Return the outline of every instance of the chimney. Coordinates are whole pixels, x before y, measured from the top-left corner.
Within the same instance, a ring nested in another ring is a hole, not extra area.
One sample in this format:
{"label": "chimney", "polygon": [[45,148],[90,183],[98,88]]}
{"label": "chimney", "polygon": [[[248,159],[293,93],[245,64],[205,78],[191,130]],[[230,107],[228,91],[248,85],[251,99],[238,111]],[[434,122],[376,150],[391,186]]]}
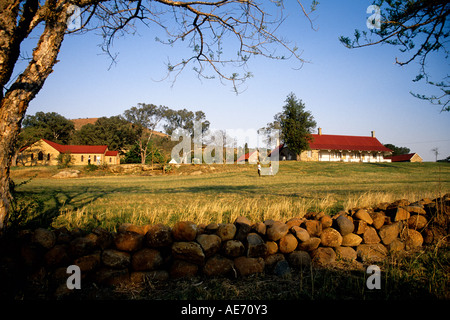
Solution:
{"label": "chimney", "polygon": [[374,138],[375,138],[375,131],[371,131],[371,137]]}
{"label": "chimney", "polygon": [[318,135],[322,135],[322,128],[319,127],[318,130]]}

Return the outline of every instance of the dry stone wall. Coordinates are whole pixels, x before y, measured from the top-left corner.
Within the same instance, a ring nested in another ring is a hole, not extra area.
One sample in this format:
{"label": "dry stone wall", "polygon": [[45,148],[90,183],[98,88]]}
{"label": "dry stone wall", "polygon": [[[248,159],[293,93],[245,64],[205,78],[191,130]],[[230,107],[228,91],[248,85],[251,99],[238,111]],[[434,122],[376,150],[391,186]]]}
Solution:
{"label": "dry stone wall", "polygon": [[49,230],[42,228],[22,231],[13,237],[5,237],[0,245],[2,274],[9,279],[8,272],[20,270],[22,279],[46,279],[53,284],[57,293],[67,291],[67,266],[76,265],[80,268],[82,281],[92,282],[98,285],[117,285],[123,283],[197,276],[214,277],[220,276],[243,277],[258,273],[267,273],[281,276],[299,269],[327,267],[341,263],[358,268],[368,264],[381,263],[393,252],[407,252],[443,239],[449,233],[450,198],[449,194],[439,199],[425,199],[412,203],[406,200],[400,200],[393,203],[382,203],[373,208],[357,208],[346,212],[342,211],[331,217],[322,213],[313,213],[283,221],[268,220],[261,222],[250,221],[244,217],[238,217],[233,223],[200,225],[187,221],[179,221],[171,227],[160,224],[141,226],[122,224],[115,233],[98,228],[87,233],[80,230],[69,231],[64,228]]}

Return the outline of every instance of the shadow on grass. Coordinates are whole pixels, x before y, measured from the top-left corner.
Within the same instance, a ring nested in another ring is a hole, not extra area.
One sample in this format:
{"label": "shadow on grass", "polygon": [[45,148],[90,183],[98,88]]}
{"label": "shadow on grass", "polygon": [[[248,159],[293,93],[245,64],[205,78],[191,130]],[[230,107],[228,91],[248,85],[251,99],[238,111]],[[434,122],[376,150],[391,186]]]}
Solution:
{"label": "shadow on grass", "polygon": [[[260,197],[281,197],[293,199],[300,198],[310,201],[320,200],[320,194],[316,193],[286,192],[278,187],[275,191],[263,184],[253,183],[245,185],[211,184],[207,185],[151,188],[134,185],[116,185],[94,186],[86,184],[77,184],[53,187],[52,185],[21,189],[15,192],[15,209],[10,218],[10,225],[16,228],[34,228],[39,227],[48,228],[64,209],[69,209],[75,211],[80,210],[92,203],[105,198],[120,194],[124,195],[143,194],[150,197],[170,196],[178,194],[182,195],[193,196],[200,194],[215,198],[221,195],[236,196],[237,199]],[[335,203],[328,211],[337,212],[343,209],[342,203]],[[343,191],[338,189],[334,190],[326,189],[327,193],[338,193]],[[313,210],[317,208],[309,208]]]}
{"label": "shadow on grass", "polygon": [[[62,209],[67,206],[76,209],[82,208],[84,206],[103,197],[106,194],[98,192],[96,193],[89,191],[87,187],[79,187],[76,191],[71,188],[71,190],[38,190],[31,192],[14,192],[14,198],[13,211],[10,217],[10,227],[15,228],[34,228],[41,227],[46,228],[50,226],[54,218],[56,218]],[[76,200],[82,196],[83,200]]]}
{"label": "shadow on grass", "polygon": [[403,169],[405,169],[401,167],[396,165],[395,165],[391,163],[386,162],[383,162],[379,163],[368,163],[368,165],[376,167],[384,168],[388,168]]}
{"label": "shadow on grass", "polygon": [[10,217],[9,222],[10,227],[16,229],[41,227],[46,228],[50,227],[53,221],[65,207],[75,211],[108,196],[121,193],[126,194],[143,193],[150,196],[156,196],[164,194],[204,194],[208,195],[229,194],[238,194],[241,196],[247,194],[254,194],[260,192],[259,187],[254,185],[244,186],[215,185],[168,188],[142,189],[138,186],[95,187],[86,185],[75,185],[62,188],[37,188],[30,191],[14,191],[14,209]]}

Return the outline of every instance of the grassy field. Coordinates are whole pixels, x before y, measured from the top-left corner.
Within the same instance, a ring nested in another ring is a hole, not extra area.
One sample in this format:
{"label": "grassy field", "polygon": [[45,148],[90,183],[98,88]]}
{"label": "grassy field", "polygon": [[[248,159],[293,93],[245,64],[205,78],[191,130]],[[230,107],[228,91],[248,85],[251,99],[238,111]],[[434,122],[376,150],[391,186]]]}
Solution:
{"label": "grassy field", "polygon": [[331,215],[340,210],[368,206],[404,198],[413,201],[427,197],[436,198],[450,191],[450,165],[445,163],[381,163],[377,164],[347,163],[308,163],[295,161],[280,163],[279,172],[273,176],[258,177],[255,165],[187,165],[172,169],[169,174],[161,175],[160,171],[147,171],[136,174],[114,174],[106,170],[85,171],[83,167],[75,168],[82,171],[80,178],[58,179],[50,177],[59,170],[55,167],[13,168],[12,176],[17,186],[18,211],[13,218],[16,224],[29,227],[44,226],[90,229],[99,226],[114,231],[120,223],[126,222],[140,225],[158,223],[172,224],[179,220],[190,220],[198,223],[229,222],[242,215],[254,221],[262,221],[266,219],[285,220],[295,216],[301,216],[310,211],[324,211]]}

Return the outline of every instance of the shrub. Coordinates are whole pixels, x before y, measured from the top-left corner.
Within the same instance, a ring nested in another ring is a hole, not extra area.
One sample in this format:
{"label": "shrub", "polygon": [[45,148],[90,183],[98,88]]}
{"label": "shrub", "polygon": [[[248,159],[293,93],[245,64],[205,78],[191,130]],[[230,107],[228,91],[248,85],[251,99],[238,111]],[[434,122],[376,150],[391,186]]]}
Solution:
{"label": "shrub", "polygon": [[70,167],[73,162],[73,158],[70,152],[63,152],[65,153],[60,153],[57,158],[58,165],[58,168],[66,168]]}
{"label": "shrub", "polygon": [[100,168],[96,165],[92,164],[88,164],[85,168],[86,171],[88,172],[92,172],[97,170]]}

